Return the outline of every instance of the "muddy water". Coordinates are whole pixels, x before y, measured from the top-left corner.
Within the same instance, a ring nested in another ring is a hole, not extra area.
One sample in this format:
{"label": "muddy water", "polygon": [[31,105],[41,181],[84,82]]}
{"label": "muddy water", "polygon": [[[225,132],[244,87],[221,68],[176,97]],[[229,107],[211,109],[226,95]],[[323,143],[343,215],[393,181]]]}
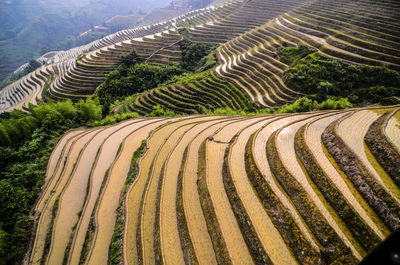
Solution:
{"label": "muddy water", "polygon": [[124,240],[124,259],[127,264],[136,264],[138,258],[137,253],[138,251],[136,241],[136,236],[138,232],[138,226],[140,211],[142,197],[145,190],[146,183],[150,173],[152,164],[156,156],[159,152],[165,141],[178,126],[187,122],[184,120],[179,122],[177,118],[171,120],[171,124],[166,125],[153,132],[152,136],[147,141],[147,151],[140,161],[139,166],[139,171],[136,179],[128,191],[126,198],[126,216]]}
{"label": "muddy water", "polygon": [[280,131],[276,138],[276,145],[278,152],[283,164],[290,174],[298,181],[317,207],[318,209],[325,218],[329,224],[343,241],[353,252],[356,258],[361,259],[361,256],[357,249],[358,246],[354,246],[355,242],[350,233],[345,225],[341,225],[342,220],[337,215],[325,200],[318,190],[308,178],[299,164],[295,153],[294,142],[296,132],[305,124],[319,118],[317,116],[301,121],[300,121],[286,127]]}
{"label": "muddy water", "polygon": [[[184,152],[189,143],[203,130],[219,121],[214,121],[198,123],[196,126],[186,132],[178,144],[174,149],[166,162],[162,185],[160,204],[160,239],[163,261],[166,264],[184,264],[183,251],[177,246],[181,245],[178,228],[178,217],[176,205],[177,199],[177,191],[178,177],[181,165],[178,161],[182,161]],[[206,120],[219,119],[219,117],[210,117]]]}
{"label": "muddy water", "polygon": [[198,155],[198,153],[201,143],[209,136],[214,134],[214,132],[232,122],[233,120],[229,119],[219,123],[209,128],[196,137],[190,145],[189,144],[186,165],[183,174],[182,187],[182,195],[186,220],[189,232],[197,259],[200,264],[217,264],[216,258],[211,240],[207,230],[206,222],[202,210],[199,196],[197,188]]}
{"label": "muddy water", "polygon": [[77,161],[79,154],[81,150],[87,142],[96,132],[96,129],[85,133],[79,137],[72,145],[67,158],[64,166],[60,173],[61,175],[58,181],[54,187],[51,191],[50,197],[46,200],[38,223],[38,227],[36,232],[36,236],[31,260],[33,264],[39,264],[43,253],[46,236],[52,217],[52,212],[53,206],[57,198],[63,190],[65,186],[68,182],[75,163]]}
{"label": "muddy water", "polygon": [[93,247],[89,253],[88,264],[100,265],[101,264],[107,264],[109,247],[116,219],[115,212],[118,206],[121,191],[130,168],[132,155],[135,150],[141,145],[142,140],[146,139],[151,130],[153,130],[166,121],[155,122],[151,121],[152,123],[132,133],[125,139],[123,147],[111,170],[97,210],[95,218],[97,226],[93,240]]}
{"label": "muddy water", "polygon": [[110,167],[116,156],[120,144],[127,135],[144,124],[141,120],[132,120],[111,127],[108,131],[107,136],[104,138],[99,150],[97,159],[94,163],[90,179],[90,187],[87,199],[75,232],[71,248],[69,260],[69,264],[78,264],[85,237],[93,210],[106,170]]}
{"label": "muddy water", "polygon": [[[231,149],[229,157],[229,166],[234,185],[250,219],[261,243],[269,257],[274,264],[282,263],[283,264],[297,264],[296,260],[284,242],[279,232],[275,227],[259,200],[247,176],[245,161],[245,151],[246,145],[251,135],[270,120],[262,121],[244,130],[239,136]],[[274,241],[274,245],[270,243]]]}

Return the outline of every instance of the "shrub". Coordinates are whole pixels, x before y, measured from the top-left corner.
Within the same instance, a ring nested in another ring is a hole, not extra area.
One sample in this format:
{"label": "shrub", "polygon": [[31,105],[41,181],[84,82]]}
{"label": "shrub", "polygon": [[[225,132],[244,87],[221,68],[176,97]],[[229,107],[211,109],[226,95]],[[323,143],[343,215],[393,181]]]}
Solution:
{"label": "shrub", "polygon": [[308,46],[304,45],[299,45],[299,47],[280,47],[278,50],[278,54],[282,62],[289,65],[293,64],[294,62],[302,58],[315,51],[315,50]]}
{"label": "shrub", "polygon": [[152,66],[145,64],[136,64],[132,66],[120,68],[109,73],[104,83],[97,88],[96,94],[99,98],[99,102],[103,105],[103,115],[109,113],[109,107],[116,100],[122,100],[124,97],[139,93],[149,89],[154,88],[163,83],[169,80],[173,77],[182,74],[183,72],[182,68],[175,64],[171,64],[163,67],[156,66]]}
{"label": "shrub", "polygon": [[158,104],[154,106],[153,107],[152,112],[150,114],[151,117],[162,117],[166,116],[171,117],[177,116],[174,112],[170,110],[166,110]]}
{"label": "shrub", "polygon": [[[379,102],[379,100],[385,97],[396,96],[400,96],[400,73],[390,69],[386,66],[378,66],[380,67],[352,65],[327,58],[316,52],[314,52],[300,59],[295,60],[293,65],[285,71],[284,80],[287,85],[293,89],[308,94],[316,94],[319,100],[324,100],[329,96],[349,97],[350,101],[354,103],[366,102],[373,103]],[[296,48],[284,48],[287,49],[298,49]]]}
{"label": "shrub", "polygon": [[89,97],[89,98],[86,99],[86,101],[81,100],[78,104],[77,106],[79,110],[80,114],[84,121],[91,122],[102,119],[102,108],[99,104],[97,99],[96,101]]}
{"label": "shrub", "polygon": [[215,65],[215,61],[211,53],[219,46],[217,44],[197,43],[192,42],[186,39],[179,42],[182,53],[182,61],[181,65],[184,70],[192,72],[200,72],[208,69]]}

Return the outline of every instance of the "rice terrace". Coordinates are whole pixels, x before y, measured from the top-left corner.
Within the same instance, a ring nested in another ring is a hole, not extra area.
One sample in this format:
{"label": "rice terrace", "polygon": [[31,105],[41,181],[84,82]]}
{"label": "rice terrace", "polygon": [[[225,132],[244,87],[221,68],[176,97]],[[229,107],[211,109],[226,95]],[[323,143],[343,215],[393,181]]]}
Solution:
{"label": "rice terrace", "polygon": [[33,61],[26,64],[17,77],[9,79],[0,94],[0,264],[64,265],[141,264],[358,264],[400,227],[400,4],[397,0],[227,0],[181,0],[169,2],[147,17],[140,9],[141,22],[71,49],[48,52],[36,57],[37,67],[28,71]]}

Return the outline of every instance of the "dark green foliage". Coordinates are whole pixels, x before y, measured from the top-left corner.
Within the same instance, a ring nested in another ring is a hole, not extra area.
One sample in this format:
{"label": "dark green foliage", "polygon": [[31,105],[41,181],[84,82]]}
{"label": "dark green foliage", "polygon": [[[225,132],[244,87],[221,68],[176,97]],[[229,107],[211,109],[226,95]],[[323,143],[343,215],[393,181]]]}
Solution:
{"label": "dark green foliage", "polygon": [[182,60],[181,67],[187,71],[194,72],[201,72],[207,70],[215,65],[215,61],[210,53],[215,50],[218,46],[217,44],[197,43],[192,42],[186,39],[185,39],[180,42],[180,46],[182,53]]}
{"label": "dark green foliage", "polygon": [[106,80],[103,84],[99,86],[96,92],[103,107],[103,115],[108,113],[110,105],[116,100],[120,100],[127,96],[142,92],[149,89],[154,88],[175,76],[183,73],[183,71],[178,65],[169,65],[162,67],[156,66],[152,66],[145,64],[134,64],[133,66],[127,67],[121,67],[118,69],[113,71],[108,75]]}
{"label": "dark green foliage", "polygon": [[77,105],[77,107],[83,120],[91,122],[96,121],[101,119],[102,117],[101,113],[102,109],[98,102],[98,99],[94,100],[93,101],[90,97],[85,101],[81,100]]}
{"label": "dark green foliage", "polygon": [[280,47],[278,50],[278,54],[281,62],[282,62],[286,64],[291,65],[298,60],[314,52],[315,52],[315,50],[308,46],[304,45],[300,45],[299,47]]}
{"label": "dark green foliage", "polygon": [[19,146],[29,139],[36,129],[40,128],[47,132],[61,132],[67,129],[81,125],[92,123],[101,119],[101,107],[98,102],[99,101],[89,98],[84,101],[82,100],[78,103],[74,105],[70,100],[62,101],[55,103],[51,101],[45,104],[41,104],[30,109],[30,114],[26,114],[15,109],[8,117],[0,118],[0,146]]}
{"label": "dark green foliage", "polygon": [[173,117],[177,115],[172,111],[170,110],[165,110],[162,106],[158,105],[154,105],[152,111],[149,115],[151,117]]}
{"label": "dark green foliage", "polygon": [[[381,103],[382,99],[389,98],[397,96],[397,97],[400,96],[400,85],[397,87],[388,87],[377,85],[379,86],[374,86],[367,88],[362,88],[355,91],[351,98],[352,98],[353,101],[360,101],[365,100],[369,102],[377,102]],[[399,104],[395,100],[394,104]]]}
{"label": "dark green foliage", "polygon": [[[293,89],[308,94],[316,94],[320,100],[325,100],[328,95],[344,97],[348,97],[352,103],[375,103],[385,97],[396,96],[400,96],[400,73],[385,66],[378,66],[380,67],[351,65],[346,63],[324,57],[318,53],[314,52],[301,59],[295,60],[293,65],[286,70],[284,78],[286,84]],[[284,54],[296,55],[300,53],[302,48],[288,48],[284,48]],[[297,49],[299,53],[293,52]]]}
{"label": "dark green foliage", "polygon": [[294,102],[290,104],[282,106],[275,111],[275,113],[290,113],[303,112],[319,110],[330,110],[343,109],[353,107],[353,105],[349,102],[347,98],[340,98],[330,97],[324,101],[318,103],[314,98],[303,97],[298,99]]}
{"label": "dark green foliage", "polygon": [[121,55],[120,60],[120,67],[129,67],[139,63],[143,63],[145,60],[145,58],[141,56],[137,55],[136,51],[134,50],[130,53],[125,55]]}
{"label": "dark green foliage", "polygon": [[58,134],[54,134],[48,133],[41,129],[37,129],[30,139],[18,148],[0,147],[1,160],[0,167],[0,229],[1,233],[0,240],[0,264],[15,264],[20,263],[20,260],[25,252],[29,237],[30,230],[32,224],[28,217],[29,210],[35,199],[42,183],[45,172],[47,161],[52,149],[55,145]]}
{"label": "dark green foliage", "polygon": [[35,200],[42,184],[48,160],[51,153],[60,136],[68,129],[85,125],[90,125],[101,118],[101,107],[96,100],[89,98],[74,105],[70,100],[55,103],[51,101],[31,108],[29,114],[19,111],[14,111],[7,115],[2,115],[0,119],[0,247],[0,264],[19,264],[26,250],[33,222],[28,218],[29,211]]}

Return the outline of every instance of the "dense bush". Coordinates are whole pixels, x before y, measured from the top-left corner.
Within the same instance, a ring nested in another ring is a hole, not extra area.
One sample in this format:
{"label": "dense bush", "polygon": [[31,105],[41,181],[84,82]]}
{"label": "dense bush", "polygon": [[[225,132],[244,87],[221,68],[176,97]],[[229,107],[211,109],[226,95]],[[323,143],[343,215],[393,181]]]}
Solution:
{"label": "dense bush", "polygon": [[127,96],[142,92],[149,89],[154,88],[170,79],[174,76],[182,74],[183,70],[177,65],[169,65],[162,67],[156,66],[152,66],[145,64],[135,64],[129,67],[122,67],[111,72],[104,83],[98,87],[96,93],[99,97],[100,103],[103,107],[103,114],[107,114],[109,110],[109,106],[116,100],[120,100]]}
{"label": "dense bush", "polygon": [[197,43],[192,42],[186,39],[180,41],[180,46],[182,54],[182,60],[181,65],[184,70],[191,72],[200,72],[204,71],[213,67],[216,63],[212,54],[212,53],[218,46],[217,44]]}
{"label": "dense bush", "polygon": [[[325,100],[328,95],[343,97],[348,97],[352,103],[375,103],[385,97],[396,96],[400,96],[400,73],[385,66],[381,66],[377,67],[353,65],[327,58],[318,53],[314,52],[300,59],[294,61],[294,64],[286,70],[284,78],[285,83],[294,90],[309,94],[316,94],[320,100]],[[303,54],[301,48],[285,48],[284,54],[290,54],[289,57],[295,57],[299,54]],[[293,56],[291,54],[298,54]]]}
{"label": "dense bush", "polygon": [[297,61],[298,60],[310,54],[311,53],[315,52],[315,50],[305,45],[299,45],[299,47],[280,47],[278,50],[279,59],[284,63],[290,65]]}
{"label": "dense bush", "polygon": [[36,199],[44,178],[49,156],[60,136],[69,129],[85,125],[91,125],[101,119],[101,107],[96,99],[87,98],[74,105],[70,100],[55,103],[51,101],[31,108],[28,113],[15,110],[8,114],[2,114],[0,120],[0,265],[7,264],[20,264],[28,244],[32,222],[28,216],[32,205]]}
{"label": "dense bush", "polygon": [[29,240],[30,230],[32,227],[32,222],[28,216],[31,206],[35,200],[42,184],[48,158],[60,134],[47,131],[42,128],[38,128],[20,147],[0,147],[0,233],[0,264],[19,264],[25,252]]}
{"label": "dense bush", "polygon": [[349,102],[347,98],[335,98],[331,97],[326,100],[319,103],[311,98],[303,97],[296,100],[296,101],[291,104],[285,105],[277,109],[274,113],[289,113],[304,112],[318,110],[332,110],[349,108],[354,106]]}
{"label": "dense bush", "polygon": [[151,117],[165,117],[163,116],[169,117],[173,117],[177,115],[172,111],[170,110],[165,110],[162,106],[158,105],[154,105],[152,111],[150,114]]}

